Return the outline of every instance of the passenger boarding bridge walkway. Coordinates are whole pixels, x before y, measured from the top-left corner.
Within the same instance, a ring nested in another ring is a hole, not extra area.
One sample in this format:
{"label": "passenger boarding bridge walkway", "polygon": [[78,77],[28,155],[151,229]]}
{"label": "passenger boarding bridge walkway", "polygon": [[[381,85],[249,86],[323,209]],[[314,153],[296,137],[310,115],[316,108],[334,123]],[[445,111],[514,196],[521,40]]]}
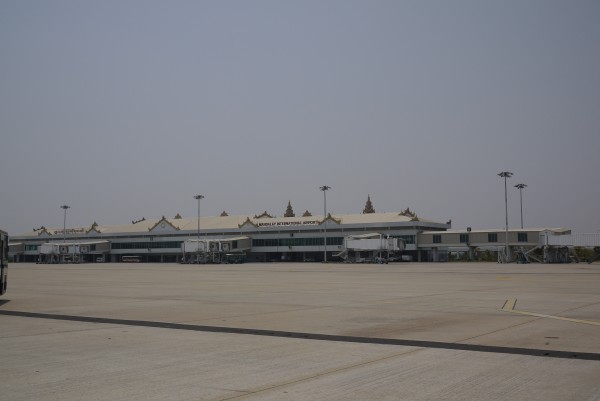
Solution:
{"label": "passenger boarding bridge walkway", "polygon": [[[449,252],[467,253],[469,259],[474,260],[479,252],[497,252],[497,263],[527,263],[531,262],[544,263],[566,263],[587,261],[589,263],[600,259],[600,233],[582,234],[573,234],[570,230],[562,228],[533,228],[502,230],[471,230],[467,227],[467,230],[454,230],[421,232],[418,237],[418,248],[429,252],[432,261],[439,261]],[[593,255],[588,251],[584,258],[581,257],[582,252],[578,252],[575,248],[595,249]]]}
{"label": "passenger boarding bridge walkway", "polygon": [[569,251],[576,247],[589,248],[594,248],[595,255],[587,260],[588,264],[600,259],[600,233],[579,233],[559,235],[555,235],[548,233],[543,233],[540,237],[540,245],[544,250],[544,263],[569,263],[573,259]]}

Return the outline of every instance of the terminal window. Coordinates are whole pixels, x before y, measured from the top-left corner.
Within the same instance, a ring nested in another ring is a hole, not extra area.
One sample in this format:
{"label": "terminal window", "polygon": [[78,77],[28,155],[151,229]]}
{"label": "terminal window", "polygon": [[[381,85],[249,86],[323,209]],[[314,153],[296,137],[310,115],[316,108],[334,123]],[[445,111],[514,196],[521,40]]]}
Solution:
{"label": "terminal window", "polygon": [[488,242],[498,242],[498,238],[497,233],[488,233]]}
{"label": "terminal window", "polygon": [[463,243],[469,243],[469,234],[460,234],[460,242]]}
{"label": "terminal window", "polygon": [[528,237],[526,232],[519,232],[518,235],[518,242],[528,242]]}
{"label": "terminal window", "polygon": [[438,244],[442,242],[442,240],[441,235],[437,234],[433,235],[433,243]]}

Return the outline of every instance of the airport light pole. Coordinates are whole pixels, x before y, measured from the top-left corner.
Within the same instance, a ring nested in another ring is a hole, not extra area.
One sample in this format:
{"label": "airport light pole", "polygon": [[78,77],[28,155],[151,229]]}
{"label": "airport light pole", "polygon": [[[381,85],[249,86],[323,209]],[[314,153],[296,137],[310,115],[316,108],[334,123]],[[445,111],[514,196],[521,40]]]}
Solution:
{"label": "airport light pole", "polygon": [[523,203],[522,190],[527,187],[527,185],[522,183],[518,184],[513,186],[519,189],[520,195],[520,203],[521,223],[521,228],[522,230],[524,226],[523,223]]}
{"label": "airport light pole", "polygon": [[332,187],[324,185],[326,186],[320,186],[320,190],[323,191],[324,199],[324,252],[324,261],[326,264],[327,260],[327,217],[326,196],[326,191],[330,189]]}
{"label": "airport light pole", "polygon": [[61,205],[60,208],[64,210],[63,227],[63,243],[66,243],[66,219],[67,209],[69,209],[71,207],[67,205]]}
{"label": "airport light pole", "polygon": [[508,222],[507,199],[507,179],[511,177],[513,174],[512,172],[504,171],[497,174],[504,179],[505,189],[505,259],[506,257],[505,262],[507,262],[509,258],[508,232]]}
{"label": "airport light pole", "polygon": [[199,263],[200,259],[200,207],[201,201],[204,197],[203,195],[199,194],[194,196],[194,197],[198,202],[198,210],[197,217],[198,215],[197,228],[197,258],[196,262]]}

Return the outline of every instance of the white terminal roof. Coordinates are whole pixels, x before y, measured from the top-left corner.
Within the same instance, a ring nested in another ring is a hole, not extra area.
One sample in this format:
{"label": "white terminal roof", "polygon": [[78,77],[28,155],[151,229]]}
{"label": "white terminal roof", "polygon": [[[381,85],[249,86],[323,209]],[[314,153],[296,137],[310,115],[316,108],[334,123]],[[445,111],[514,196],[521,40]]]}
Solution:
{"label": "white terminal roof", "polygon": [[[466,229],[452,229],[440,232],[441,231],[424,231],[423,234],[448,234],[483,233],[501,233],[507,231],[503,228],[500,229],[474,229],[469,231]],[[558,227],[550,228],[528,228],[526,227],[522,229],[520,228],[509,228],[507,232],[547,232],[555,234],[562,234],[569,233],[572,231],[570,229]]]}
{"label": "white terminal roof", "polygon": [[[234,231],[245,228],[262,229],[260,228],[279,227],[284,228],[318,226],[324,222],[323,215],[303,217],[266,217],[243,215],[236,215],[232,216],[214,216],[200,217],[200,231],[213,230]],[[197,230],[198,218],[164,218],[158,219],[147,219],[133,223],[118,225],[103,225],[95,223],[88,227],[67,227],[66,232],[67,236],[84,236],[97,234],[154,233],[165,231],[175,232],[179,231],[192,232]],[[444,225],[445,224],[421,218],[415,219],[396,213],[372,213],[368,214],[359,214],[329,215],[327,225],[331,226],[335,224],[350,225],[404,223],[428,223]],[[48,228],[42,227],[37,230],[14,236],[20,238],[45,236],[43,237],[59,238],[63,236],[63,228]]]}

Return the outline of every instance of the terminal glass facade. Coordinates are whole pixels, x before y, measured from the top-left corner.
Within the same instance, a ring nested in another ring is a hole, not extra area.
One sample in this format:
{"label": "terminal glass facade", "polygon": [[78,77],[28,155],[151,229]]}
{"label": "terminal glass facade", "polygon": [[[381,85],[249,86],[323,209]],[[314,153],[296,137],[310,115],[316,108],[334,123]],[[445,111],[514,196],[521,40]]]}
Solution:
{"label": "terminal glass facade", "polygon": [[[261,239],[252,239],[252,247],[270,247],[309,246],[323,246],[324,242],[324,237],[318,238],[283,238]],[[344,241],[344,237],[327,237],[327,244],[332,246],[337,245],[343,245]]]}
{"label": "terminal glass facade", "polygon": [[140,242],[118,243],[111,243],[111,249],[115,250],[120,249],[163,249],[167,248],[171,249],[176,248],[181,248],[182,241],[169,241],[165,242]]}

